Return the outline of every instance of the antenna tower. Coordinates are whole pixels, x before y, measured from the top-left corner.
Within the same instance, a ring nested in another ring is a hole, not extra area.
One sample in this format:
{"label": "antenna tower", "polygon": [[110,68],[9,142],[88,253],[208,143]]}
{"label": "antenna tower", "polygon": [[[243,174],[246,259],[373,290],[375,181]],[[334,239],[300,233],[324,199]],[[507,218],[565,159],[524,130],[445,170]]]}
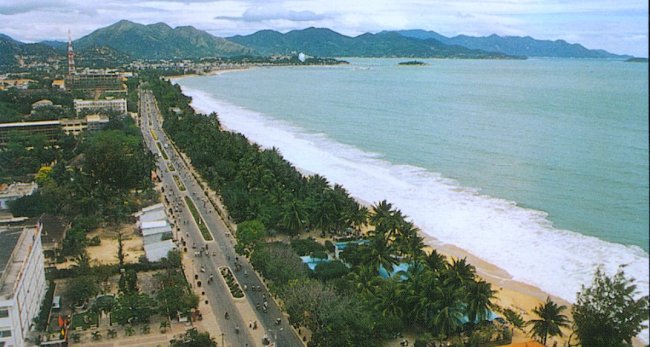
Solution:
{"label": "antenna tower", "polygon": [[75,55],[73,50],[71,36],[70,30],[68,30],[68,44],[67,49],[68,69],[68,75],[72,75],[76,73],[75,67],[74,56]]}

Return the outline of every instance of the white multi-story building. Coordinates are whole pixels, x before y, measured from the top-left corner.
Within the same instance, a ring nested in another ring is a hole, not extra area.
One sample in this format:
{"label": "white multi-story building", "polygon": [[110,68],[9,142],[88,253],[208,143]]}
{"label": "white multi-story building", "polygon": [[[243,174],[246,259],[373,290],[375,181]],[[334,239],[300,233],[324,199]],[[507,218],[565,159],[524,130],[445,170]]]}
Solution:
{"label": "white multi-story building", "polygon": [[44,259],[40,234],[43,226],[39,225],[34,227],[24,226],[0,227],[0,242],[3,246],[0,250],[0,268],[2,272],[0,276],[0,346],[10,346],[21,347],[26,345],[25,340],[30,329],[34,318],[38,315],[41,303],[46,291],[46,283],[44,267]]}
{"label": "white multi-story building", "polygon": [[74,109],[77,114],[87,111],[86,112],[94,113],[100,111],[109,111],[116,112],[120,114],[127,114],[127,104],[126,99],[114,99],[92,100],[88,100],[74,99]]}

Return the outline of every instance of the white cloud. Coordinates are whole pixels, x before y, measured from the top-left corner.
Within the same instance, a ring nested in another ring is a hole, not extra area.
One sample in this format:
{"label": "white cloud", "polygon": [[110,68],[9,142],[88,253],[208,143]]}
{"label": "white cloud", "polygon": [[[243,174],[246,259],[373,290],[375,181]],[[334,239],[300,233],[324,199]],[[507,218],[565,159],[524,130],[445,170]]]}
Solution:
{"label": "white cloud", "polygon": [[149,0],[145,1],[131,0],[25,0],[12,2],[0,0],[0,32],[24,41],[37,41],[47,39],[65,39],[68,27],[76,38],[122,19],[126,19],[145,24],[164,22],[172,26],[191,25],[220,36],[251,33],[263,29],[286,31],[310,26],[327,27],[344,34],[353,36],[366,32],[418,28],[435,31],[448,36],[460,34],[477,35],[527,35],[542,39],[564,39],[568,41],[582,43],[590,48],[603,48],[614,52],[647,56],[648,44],[648,2],[635,0],[587,0],[577,1],[555,0],[458,0],[452,1],[430,0],[327,0]]}

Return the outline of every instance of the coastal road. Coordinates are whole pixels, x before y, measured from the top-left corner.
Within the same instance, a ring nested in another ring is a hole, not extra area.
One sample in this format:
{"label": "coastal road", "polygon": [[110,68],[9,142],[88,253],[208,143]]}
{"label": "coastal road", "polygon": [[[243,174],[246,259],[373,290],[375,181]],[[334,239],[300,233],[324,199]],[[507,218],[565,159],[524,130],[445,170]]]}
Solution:
{"label": "coastal road", "polygon": [[[277,346],[303,346],[301,339],[291,327],[263,283],[246,258],[238,256],[234,251],[234,238],[215,209],[207,194],[195,178],[196,173],[168,139],[161,127],[162,120],[152,93],[148,91],[141,91],[140,96],[141,127],[146,143],[153,153],[160,152],[156,142],[161,143],[168,157],[168,161],[158,155],[157,163],[161,173],[166,195],[182,231],[180,236],[183,240],[190,253],[208,245],[208,255],[194,257],[194,269],[202,281],[200,293],[204,291],[217,317],[218,323],[224,332],[231,346],[252,346],[261,345],[261,336],[266,335]],[[233,299],[224,283],[219,278],[217,267],[229,266],[241,286],[245,289],[245,299]],[[186,205],[183,200],[185,196],[191,198],[215,241],[204,241]],[[173,175],[177,175],[186,190],[182,192],[174,182]],[[254,330],[248,329],[251,321],[258,323],[258,329]],[[213,274],[215,279],[212,284],[207,284],[208,274]],[[235,271],[235,258],[242,269]],[[230,319],[226,320],[222,314],[229,311]],[[266,313],[261,309],[266,301],[268,306]],[[239,326],[239,334],[234,333],[234,326]],[[170,164],[175,171],[169,172]],[[157,137],[157,141],[153,137],[152,132]],[[201,267],[206,272],[200,272]]]}

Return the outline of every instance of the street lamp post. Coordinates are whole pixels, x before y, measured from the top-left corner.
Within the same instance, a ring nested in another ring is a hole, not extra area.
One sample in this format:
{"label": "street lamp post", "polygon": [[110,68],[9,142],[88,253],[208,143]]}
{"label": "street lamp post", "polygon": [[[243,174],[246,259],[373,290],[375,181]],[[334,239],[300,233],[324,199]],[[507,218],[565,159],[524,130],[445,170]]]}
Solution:
{"label": "street lamp post", "polygon": [[224,333],[222,332],[221,334],[222,346],[225,346],[224,341]]}

